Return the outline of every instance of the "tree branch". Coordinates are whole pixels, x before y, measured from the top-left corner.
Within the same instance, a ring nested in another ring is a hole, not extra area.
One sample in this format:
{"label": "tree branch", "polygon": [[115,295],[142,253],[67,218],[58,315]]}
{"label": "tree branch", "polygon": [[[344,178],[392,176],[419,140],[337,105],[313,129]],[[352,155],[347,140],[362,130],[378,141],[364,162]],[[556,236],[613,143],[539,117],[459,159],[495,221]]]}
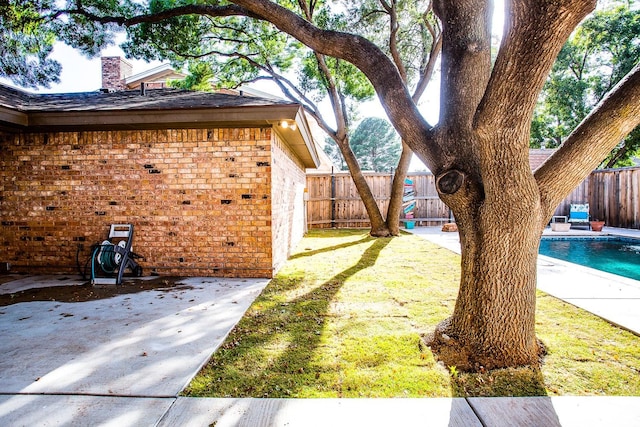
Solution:
{"label": "tree branch", "polygon": [[434,4],[430,3],[427,9],[423,14],[423,24],[427,29],[432,38],[431,49],[426,63],[420,71],[420,78],[414,90],[413,95],[414,102],[416,102],[420,99],[432,77],[435,65],[442,49],[442,31],[437,31],[428,19],[428,15],[432,10]]}
{"label": "tree branch", "polygon": [[434,11],[441,20],[443,28],[443,35],[441,75],[442,83],[439,127],[445,132],[459,128],[471,129],[473,117],[485,91],[491,68],[490,24],[491,20],[491,8],[486,0],[460,0],[456,1],[436,0],[434,4]]}
{"label": "tree branch", "polygon": [[434,168],[441,163],[442,151],[433,143],[426,146],[418,146],[420,142],[433,141],[433,131],[419,112],[400,76],[393,62],[376,46],[365,38],[356,35],[320,29],[294,13],[269,0],[234,0],[234,3],[246,9],[262,19],[270,22],[282,31],[292,36],[318,53],[342,59],[352,63],[366,75],[376,90],[389,117],[400,134],[412,147],[429,167]]}
{"label": "tree branch", "polygon": [[438,35],[433,41],[429,58],[426,65],[420,74],[420,78],[412,96],[415,102],[419,100],[426,89],[428,84],[432,77],[434,69],[442,47],[442,36]]}
{"label": "tree branch", "polygon": [[[535,172],[535,177],[538,183],[543,211],[549,216],[566,195],[582,181],[587,174],[593,170],[620,141],[640,123],[640,64],[638,64],[596,107],[569,136],[556,152],[541,166]],[[570,162],[572,167],[566,167]]]}
{"label": "tree branch", "polygon": [[384,0],[379,0],[389,16],[389,49],[394,62],[403,81],[407,82],[407,72],[404,65],[398,48],[397,37],[399,26],[397,12],[395,2],[392,7]]}
{"label": "tree branch", "polygon": [[154,13],[147,14],[130,17],[106,15],[98,15],[85,9],[81,2],[77,0],[75,9],[67,9],[59,11],[56,15],[64,14],[69,15],[78,15],[83,16],[92,21],[102,24],[116,24],[120,26],[132,26],[144,23],[155,23],[172,18],[189,15],[206,15],[216,17],[244,16],[255,18],[259,18],[246,9],[233,4],[224,6],[197,4],[181,6]]}
{"label": "tree branch", "polygon": [[[484,127],[488,131],[492,129],[521,127],[530,123],[538,96],[560,50],[573,30],[585,16],[595,8],[596,0],[570,0],[550,1],[528,0],[506,0],[505,5],[505,34],[485,96],[476,116],[475,123],[478,128]],[[519,130],[528,134],[529,128]],[[522,143],[525,149],[527,140]]]}
{"label": "tree branch", "polygon": [[[325,56],[318,52],[314,51],[314,55],[322,78],[320,79],[324,82],[336,121],[336,129],[332,132],[327,132],[327,134],[332,135],[340,147],[340,141],[345,140],[348,136],[348,117],[346,111],[346,107],[343,96],[342,96],[330,70],[326,62]],[[312,10],[304,0],[298,0],[308,22],[313,22]],[[322,128],[323,123],[318,122]]]}

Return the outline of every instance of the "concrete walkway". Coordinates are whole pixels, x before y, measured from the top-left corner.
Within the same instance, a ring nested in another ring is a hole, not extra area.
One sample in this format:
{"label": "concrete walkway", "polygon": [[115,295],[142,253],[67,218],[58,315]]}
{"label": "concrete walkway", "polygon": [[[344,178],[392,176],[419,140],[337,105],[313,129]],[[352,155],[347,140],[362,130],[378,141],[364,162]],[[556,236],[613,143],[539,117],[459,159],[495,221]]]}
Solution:
{"label": "concrete walkway", "polygon": [[[421,426],[640,426],[640,397],[443,398],[433,399],[233,399],[186,398],[177,396],[218,347],[267,283],[263,280],[192,278],[173,288],[152,290],[93,301],[70,303],[55,301],[22,302],[0,308],[0,426],[248,426],[302,426]],[[44,276],[15,278],[4,276],[0,294],[37,287],[83,284],[77,277]],[[457,233],[437,233],[432,229],[431,238],[455,249]]]}
{"label": "concrete walkway", "polygon": [[501,427],[536,426],[543,427],[640,426],[640,397],[535,397],[530,398],[466,398],[402,399],[207,399],[179,398],[161,422],[160,426],[173,426],[258,427],[405,427],[419,426],[442,427]]}

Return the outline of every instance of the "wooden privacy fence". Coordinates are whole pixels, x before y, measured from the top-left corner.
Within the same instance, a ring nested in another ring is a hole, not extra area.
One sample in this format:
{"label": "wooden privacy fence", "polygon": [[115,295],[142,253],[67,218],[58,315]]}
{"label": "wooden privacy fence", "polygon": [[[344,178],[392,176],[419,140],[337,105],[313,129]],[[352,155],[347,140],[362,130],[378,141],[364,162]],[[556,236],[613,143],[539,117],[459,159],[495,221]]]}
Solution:
{"label": "wooden privacy fence", "polygon": [[570,202],[583,203],[588,202],[590,206],[590,215],[592,219],[604,220],[607,226],[640,229],[640,167],[599,170],[592,172],[559,206],[556,211],[556,215],[568,215]]}
{"label": "wooden privacy fence", "polygon": [[[340,171],[333,174],[329,173],[321,173],[307,174],[307,186],[308,194],[307,213],[308,227],[313,228],[352,227],[366,227],[370,225],[367,213],[349,173]],[[449,221],[450,210],[439,198],[435,186],[435,178],[431,173],[421,172],[409,173],[407,177],[413,181],[416,188],[414,218],[417,223],[423,225],[435,225]],[[389,174],[377,173],[365,173],[365,177],[371,189],[375,199],[383,215],[386,216],[391,190],[393,176]]]}
{"label": "wooden privacy fence", "polygon": [[[570,203],[590,203],[591,218],[603,220],[609,226],[640,229],[640,167],[633,168],[613,169],[595,171],[580,184],[556,209],[555,215],[568,215]],[[369,227],[368,216],[348,172],[335,173],[315,173],[307,174],[308,201],[307,206],[307,223],[310,228],[353,227]],[[414,212],[415,221],[419,225],[437,225],[450,221],[450,209],[439,199],[435,186],[435,178],[430,172],[412,172],[407,175],[414,182],[416,205]],[[392,175],[380,173],[365,173],[365,177],[384,216],[387,210],[391,191]]]}

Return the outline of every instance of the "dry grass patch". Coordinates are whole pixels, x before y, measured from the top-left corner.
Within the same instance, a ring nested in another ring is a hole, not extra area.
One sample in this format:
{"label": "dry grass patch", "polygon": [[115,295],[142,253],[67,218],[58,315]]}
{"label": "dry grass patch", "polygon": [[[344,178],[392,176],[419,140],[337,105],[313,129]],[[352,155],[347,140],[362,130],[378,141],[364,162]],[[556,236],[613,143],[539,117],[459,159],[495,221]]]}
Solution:
{"label": "dry grass patch", "polygon": [[390,238],[373,239],[363,230],[311,231],[294,255],[254,303],[226,341],[184,392],[191,396],[241,397],[418,397],[485,395],[603,394],[640,394],[640,338],[610,325],[596,317],[541,293],[538,298],[538,336],[548,346],[549,354],[541,371],[525,369],[495,371],[478,374],[463,374],[437,363],[432,353],[422,344],[421,334],[430,331],[453,311],[459,278],[459,256],[412,235]]}

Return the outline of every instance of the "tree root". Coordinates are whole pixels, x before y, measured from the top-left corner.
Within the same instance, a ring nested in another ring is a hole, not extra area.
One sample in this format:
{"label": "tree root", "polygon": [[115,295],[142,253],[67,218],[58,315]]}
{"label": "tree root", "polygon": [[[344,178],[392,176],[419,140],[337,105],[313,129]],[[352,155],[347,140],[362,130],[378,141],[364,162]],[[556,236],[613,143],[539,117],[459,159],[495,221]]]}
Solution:
{"label": "tree root", "polygon": [[371,229],[370,233],[370,236],[378,238],[379,237],[393,237],[393,235],[387,227],[380,227],[382,228],[375,229]]}
{"label": "tree root", "polygon": [[422,336],[423,341],[431,350],[437,360],[442,362],[446,367],[455,367],[457,371],[464,372],[483,372],[494,369],[525,367],[539,368],[547,352],[546,345],[537,339],[538,347],[537,357],[533,360],[524,360],[514,363],[507,363],[501,358],[479,353],[472,347],[463,343],[449,331],[449,321],[445,320],[437,326],[434,332]]}
{"label": "tree root", "polygon": [[441,331],[437,330],[422,337],[424,342],[431,350],[437,360],[443,363],[447,367],[455,367],[457,370],[467,372],[476,372],[480,371],[480,367],[474,361],[468,347],[463,346],[458,340]]}

